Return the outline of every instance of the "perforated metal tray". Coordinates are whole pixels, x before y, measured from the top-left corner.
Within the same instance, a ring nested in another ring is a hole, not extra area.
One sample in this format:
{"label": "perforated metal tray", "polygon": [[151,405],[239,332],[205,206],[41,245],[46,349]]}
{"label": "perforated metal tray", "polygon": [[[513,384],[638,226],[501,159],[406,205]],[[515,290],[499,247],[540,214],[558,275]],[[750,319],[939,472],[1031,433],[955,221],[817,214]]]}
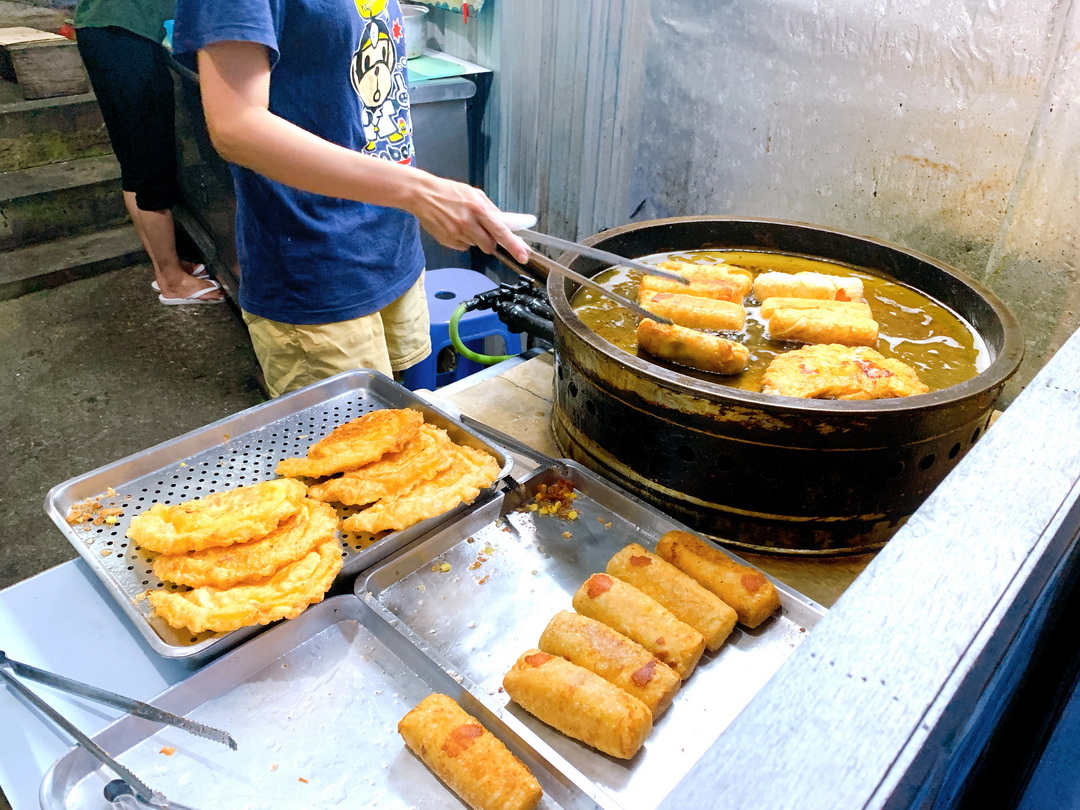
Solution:
{"label": "perforated metal tray", "polygon": [[[293,810],[336,807],[411,810],[415,808],[467,808],[404,745],[395,727],[402,716],[433,691],[453,697],[528,766],[545,791],[540,809],[612,810],[594,800],[595,787],[573,769],[544,759],[494,712],[476,700],[451,677],[390,628],[353,594],[331,598],[215,660],[153,700],[154,705],[228,731],[238,743],[236,752],[211,741],[127,715],[95,736],[95,741],[171,801],[202,810],[249,808],[253,810]],[[115,775],[77,746],[58,760],[45,775],[40,792],[42,810],[96,810],[105,806],[101,790]]]}
{"label": "perforated metal tray", "polygon": [[[770,576],[779,593],[782,609],[753,631],[740,626],[718,651],[706,652],[692,676],[684,682],[667,712],[657,722],[641,751],[628,761],[613,759],[549,727],[507,700],[501,681],[521,653],[536,645],[549,619],[559,610],[572,610],[571,597],[590,574],[603,571],[610,556],[632,541],[652,550],[664,532],[689,528],[569,460],[563,472],[544,466],[523,479],[524,496],[508,491],[456,518],[371,569],[357,584],[357,591],[375,611],[495,711],[547,758],[566,761],[598,786],[613,802],[629,810],[654,809],[805,639],[826,609]],[[576,486],[576,521],[520,510],[541,483],[550,483],[563,476]]]}
{"label": "perforated metal tray", "polygon": [[[264,628],[255,626],[224,634],[176,630],[152,613],[144,594],[148,589],[177,587],[157,580],[151,569],[152,554],[131,543],[125,534],[132,518],[157,503],[177,503],[276,477],[275,468],[283,458],[305,455],[308,447],[342,423],[379,409],[410,407],[423,412],[427,421],[446,430],[454,441],[491,452],[501,466],[500,477],[507,474],[514,463],[507,452],[381,373],[364,370],[347,372],[254,407],[55,486],[46,497],[45,510],[114,597],[153,649],[165,657],[204,660]],[[401,531],[377,535],[341,533],[343,565],[338,581],[354,576],[468,507],[464,505]],[[72,504],[94,497],[105,507],[122,507],[123,514],[114,525],[69,525],[66,519]],[[474,503],[482,503],[494,494],[495,484],[482,491]]]}

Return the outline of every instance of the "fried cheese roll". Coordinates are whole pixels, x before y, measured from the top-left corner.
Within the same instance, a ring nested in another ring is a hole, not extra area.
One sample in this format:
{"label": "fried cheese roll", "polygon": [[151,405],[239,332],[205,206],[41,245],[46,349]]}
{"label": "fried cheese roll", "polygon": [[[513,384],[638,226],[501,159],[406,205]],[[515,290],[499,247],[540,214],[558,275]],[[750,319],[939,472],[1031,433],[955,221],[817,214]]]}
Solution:
{"label": "fried cheese roll", "polygon": [[408,748],[459,797],[474,810],[533,810],[542,798],[542,787],[526,766],[499,740],[448,696],[434,692],[398,721],[398,731]]}
{"label": "fried cheese roll", "polygon": [[678,325],[693,329],[717,331],[739,331],[745,326],[746,310],[742,304],[679,293],[641,291],[639,295],[639,303],[649,311],[668,318]]}
{"label": "fried cheese roll", "polygon": [[771,582],[759,571],[736,562],[721,551],[694,535],[680,531],[670,531],[661,537],[656,550],[658,555],[692,577],[736,610],[739,623],[753,629],[767,619],[780,605],[779,594]]}
{"label": "fried cheese roll", "polygon": [[835,344],[851,346],[874,346],[878,340],[879,326],[873,319],[824,310],[808,309],[782,309],[774,311],[768,322],[769,337],[774,340],[793,341],[810,344]]}
{"label": "fried cheese roll", "polygon": [[657,264],[659,268],[678,273],[688,278],[691,282],[706,281],[727,281],[736,283],[740,290],[740,300],[749,294],[753,286],[753,273],[744,268],[724,263],[706,264],[676,260],[668,260]]}
{"label": "fried cheese roll", "polygon": [[810,299],[848,301],[857,301],[863,298],[864,293],[862,280],[854,277],[842,277],[813,272],[802,272],[791,274],[776,272],[766,272],[757,276],[754,282],[754,295],[760,301],[776,296]]}
{"label": "fried cheese roll", "polygon": [[628,759],[635,755],[652,729],[652,714],[644,703],[585,668],[537,649],[531,649],[522,654],[509,672],[504,676],[503,687],[512,700],[538,719],[570,737],[585,743],[613,757]]}
{"label": "fried cheese roll", "polygon": [[644,703],[656,719],[670,704],[681,683],[679,675],[670,667],[659,660],[643,647],[605,624],[589,617],[568,611],[560,611],[551,620],[541,635],[538,646],[544,652],[567,659],[572,663],[590,670]]}
{"label": "fried cheese roll", "polygon": [[679,619],[654,599],[633,586],[607,574],[598,573],[592,575],[575,593],[571,603],[577,612],[601,622],[641,645],[661,661],[674,669],[683,680],[689,677],[705,649],[705,639],[700,632]]}
{"label": "fried cheese roll", "polygon": [[650,319],[643,319],[637,326],[637,340],[640,347],[653,356],[681,365],[718,374],[738,374],[745,370],[749,360],[749,350],[740,343],[685,327],[658,323]]}
{"label": "fried cheese roll", "polygon": [[828,301],[803,298],[783,297],[770,297],[761,301],[760,312],[761,316],[766,319],[770,318],[776,310],[785,309],[802,309],[835,311],[870,318],[874,317],[872,311],[867,303],[859,301]]}
{"label": "fried cheese roll", "polygon": [[660,603],[679,619],[697,630],[704,636],[707,649],[714,651],[719,648],[732,632],[737,621],[737,614],[734,609],[691,577],[663,559],[635,543],[626,546],[611,558],[606,567],[606,572],[637,588]]}

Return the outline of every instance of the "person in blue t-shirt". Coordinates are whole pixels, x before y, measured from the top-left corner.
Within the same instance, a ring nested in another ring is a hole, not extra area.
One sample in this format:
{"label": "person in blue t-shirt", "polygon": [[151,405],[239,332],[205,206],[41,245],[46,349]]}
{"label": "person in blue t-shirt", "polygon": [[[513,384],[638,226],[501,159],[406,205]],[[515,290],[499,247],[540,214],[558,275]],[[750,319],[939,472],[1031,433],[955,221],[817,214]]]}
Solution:
{"label": "person in blue t-shirt", "polygon": [[424,259],[418,235],[421,226],[443,245],[458,251],[475,245],[489,254],[499,245],[524,263],[528,248],[501,220],[499,210],[480,190],[414,168],[402,18],[397,0],[179,0],[172,44],[177,56],[196,54],[203,106],[212,142],[232,167],[237,200],[236,241],[241,273],[239,301],[269,391],[273,397],[345,370],[364,367],[390,374],[416,364],[430,353],[429,325],[423,283]]}

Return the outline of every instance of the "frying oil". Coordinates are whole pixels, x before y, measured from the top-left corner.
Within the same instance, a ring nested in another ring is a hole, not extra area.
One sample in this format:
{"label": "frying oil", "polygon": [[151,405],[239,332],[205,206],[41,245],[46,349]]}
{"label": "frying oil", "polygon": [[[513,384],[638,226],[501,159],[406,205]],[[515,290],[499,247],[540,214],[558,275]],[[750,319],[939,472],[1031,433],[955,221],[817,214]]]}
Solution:
{"label": "frying oil", "polygon": [[[657,254],[641,259],[652,264],[671,259],[707,265],[722,263],[748,269],[756,275],[770,271],[789,273],[810,271],[829,275],[862,279],[865,299],[879,325],[879,338],[874,348],[886,357],[895,358],[911,366],[933,392],[975,377],[991,360],[985,344],[974,328],[955,312],[920,291],[865,268],[798,255],[757,251],[722,251],[712,250]],[[761,378],[770,362],[779,355],[804,345],[768,339],[766,324],[760,313],[760,303],[751,297],[746,300],[747,321],[743,331],[714,333],[744,344],[750,351],[749,367],[740,375],[718,375],[672,364],[654,357],[638,348],[636,338],[637,316],[587,288],[580,288],[570,303],[580,319],[598,335],[626,352],[692,377],[754,392],[761,391]],[[613,291],[637,301],[640,274],[617,266],[595,275],[594,280]]]}

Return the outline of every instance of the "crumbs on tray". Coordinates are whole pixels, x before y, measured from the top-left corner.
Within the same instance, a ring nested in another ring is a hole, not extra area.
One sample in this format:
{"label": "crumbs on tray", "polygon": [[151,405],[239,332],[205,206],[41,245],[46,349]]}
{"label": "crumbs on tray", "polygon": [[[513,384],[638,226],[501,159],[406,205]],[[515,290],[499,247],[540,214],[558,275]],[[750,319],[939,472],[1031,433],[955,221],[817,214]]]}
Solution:
{"label": "crumbs on tray", "polygon": [[536,493],[532,500],[525,505],[524,509],[542,515],[553,515],[575,521],[578,517],[578,512],[574,507],[574,502],[578,496],[571,481],[560,478],[549,484],[540,483],[537,487]]}

